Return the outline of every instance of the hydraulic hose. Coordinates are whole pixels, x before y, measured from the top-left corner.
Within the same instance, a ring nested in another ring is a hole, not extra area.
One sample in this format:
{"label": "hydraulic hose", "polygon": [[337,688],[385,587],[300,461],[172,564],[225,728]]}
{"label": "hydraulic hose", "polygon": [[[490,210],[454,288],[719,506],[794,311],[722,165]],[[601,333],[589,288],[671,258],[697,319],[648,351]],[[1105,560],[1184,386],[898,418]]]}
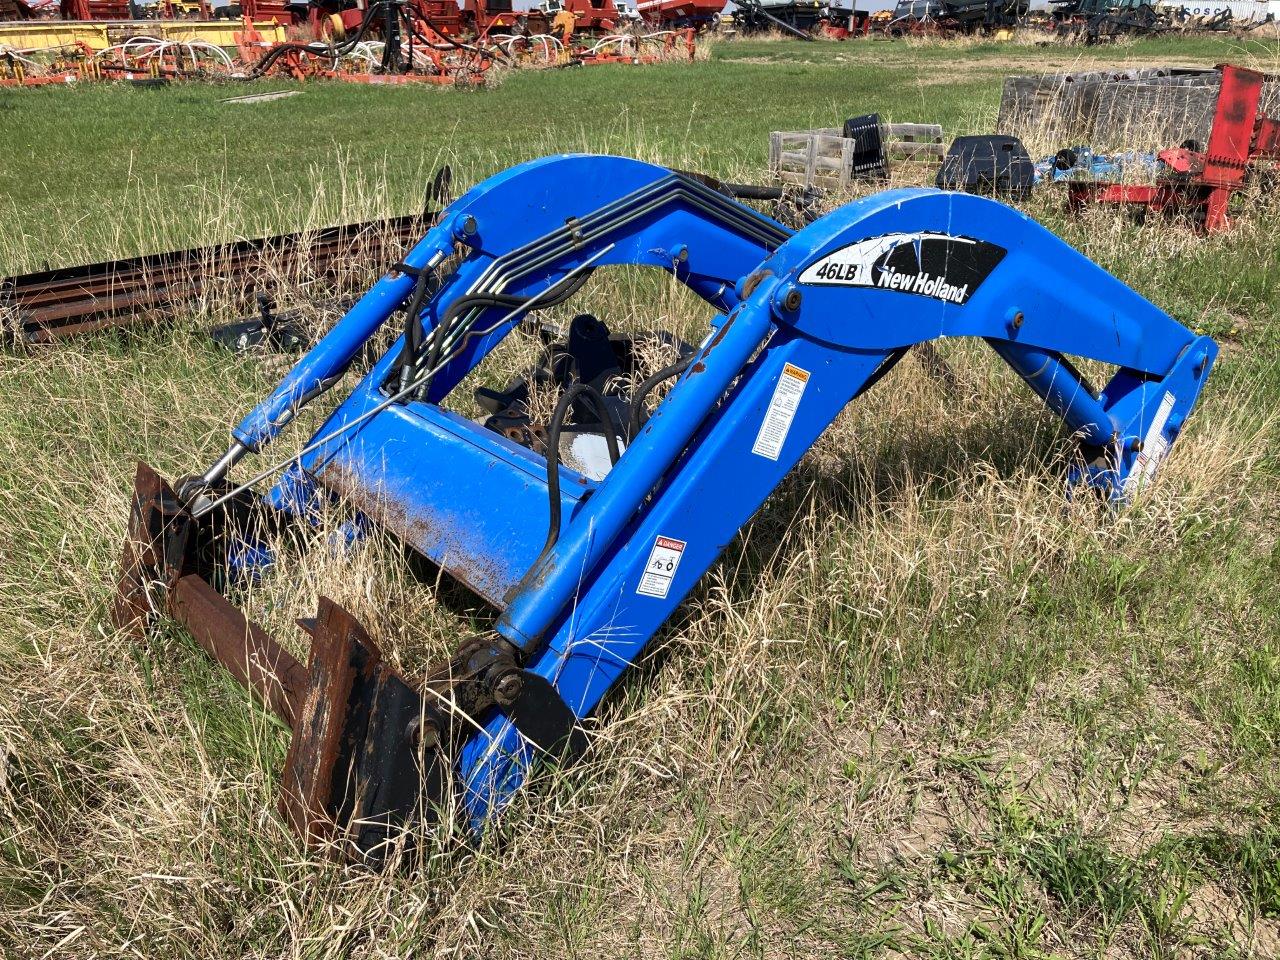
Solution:
{"label": "hydraulic hose", "polygon": [[558,472],[559,468],[559,440],[564,421],[574,401],[580,396],[585,396],[593,404],[603,427],[611,464],[616,464],[620,455],[617,439],[617,430],[603,396],[594,388],[587,384],[577,383],[567,388],[561,396],[551,418],[547,436],[547,483],[549,503],[549,526],[547,539],[534,566],[553,548],[559,537],[562,513]]}
{"label": "hydraulic hose", "polygon": [[423,330],[420,315],[422,305],[432,284],[434,273],[424,270],[418,275],[406,315],[404,335],[404,345],[397,365],[400,370],[400,379],[399,388],[404,389],[411,381],[414,368],[414,361],[421,349]]}
{"label": "hydraulic hose", "polygon": [[634,438],[641,428],[641,419],[644,414],[646,398],[660,384],[670,378],[681,374],[690,366],[692,356],[678,361],[661,369],[642,382],[637,388],[633,396],[630,409],[628,439]]}
{"label": "hydraulic hose", "polygon": [[575,294],[587,280],[590,274],[585,272],[562,286],[554,285],[532,298],[528,298],[505,294],[488,293],[470,294],[459,298],[452,303],[432,332],[425,346],[426,353],[425,366],[430,370],[437,365],[445,344],[459,328],[458,320],[471,310],[489,308],[534,310],[559,305]]}
{"label": "hydraulic hose", "polygon": [[281,56],[294,51],[309,53],[316,56],[328,56],[332,65],[336,65],[338,59],[352,50],[363,40],[384,7],[394,0],[381,0],[368,8],[356,33],[339,44],[319,44],[295,42],[285,43],[272,48],[252,67],[245,79],[255,79],[261,77]]}
{"label": "hydraulic hose", "polygon": [[[410,15],[406,9],[402,8],[411,25],[411,29],[420,41],[432,49],[438,50],[447,49],[454,49],[477,53],[490,59],[495,59],[492,52],[476,46],[456,41],[419,10],[414,10]],[[436,33],[444,43],[442,44],[434,43],[419,33],[412,24],[415,18],[420,20]]]}

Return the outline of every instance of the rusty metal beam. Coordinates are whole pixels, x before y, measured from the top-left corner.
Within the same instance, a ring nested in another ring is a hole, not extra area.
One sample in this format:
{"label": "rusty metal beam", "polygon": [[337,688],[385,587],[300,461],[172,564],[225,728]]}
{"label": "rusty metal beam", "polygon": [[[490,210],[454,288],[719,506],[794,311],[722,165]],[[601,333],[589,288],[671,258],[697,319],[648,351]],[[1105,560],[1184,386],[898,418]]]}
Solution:
{"label": "rusty metal beam", "polygon": [[0,277],[0,340],[7,338],[47,344],[97,330],[125,326],[143,319],[154,322],[199,298],[215,281],[235,280],[247,288],[273,287],[279,276],[298,273],[305,265],[313,275],[337,276],[349,265],[372,264],[379,270],[393,262],[433,224],[439,212],[433,207],[449,203],[451,172],[446,165],[438,169],[429,186],[423,213],[342,225],[318,231],[305,231],[5,277]]}
{"label": "rusty metal beam", "polygon": [[322,596],[314,626],[308,669],[308,685],[296,722],[283,773],[280,812],[298,835],[309,842],[324,841],[334,836],[334,779],[348,714],[348,707],[360,662],[379,661],[380,655],[361,625],[348,611]]}
{"label": "rusty metal beam", "polygon": [[254,289],[274,285],[276,277],[295,273],[305,266],[318,275],[337,274],[344,264],[373,263],[378,270],[393,260],[430,224],[431,218],[416,215],[335,227],[315,234],[298,233],[25,274],[0,279],[0,307],[11,316],[9,336],[34,343],[49,343],[101,329],[125,326],[145,319],[153,322],[196,300],[214,281],[230,279]]}
{"label": "rusty metal beam", "polygon": [[141,461],[137,464],[134,489],[124,543],[121,570],[111,614],[114,625],[136,639],[141,637],[154,613],[158,587],[168,587],[180,577],[192,571],[190,565],[192,520],[172,489],[149,465]]}
{"label": "rusty metal beam", "polygon": [[184,625],[201,646],[240,683],[255,694],[271,709],[292,726],[300,714],[308,681],[308,673],[300,661],[276,642],[262,627],[250,620],[200,576],[186,575],[177,581],[169,598],[174,618]]}

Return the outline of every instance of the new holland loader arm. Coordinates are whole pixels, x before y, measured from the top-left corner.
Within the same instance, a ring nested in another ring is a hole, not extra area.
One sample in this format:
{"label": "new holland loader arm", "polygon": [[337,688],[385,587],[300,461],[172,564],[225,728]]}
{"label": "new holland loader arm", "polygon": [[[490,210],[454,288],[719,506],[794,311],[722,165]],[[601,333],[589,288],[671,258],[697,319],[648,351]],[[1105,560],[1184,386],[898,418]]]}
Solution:
{"label": "new holland loader arm", "polygon": [[[1067,424],[1079,442],[1069,482],[1121,501],[1154,471],[1180,431],[1218,351],[1213,341],[1194,334],[1022,214],[988,199],[924,189],[892,191],[847,205],[796,233],[686,176],[620,157],[563,156],[523,164],[479,185],[455,202],[407,258],[384,277],[233,432],[234,444],[213,468],[172,488],[141,464],[115,619],[135,631],[160,610],[186,624],[205,647],[294,726],[280,807],[293,826],[309,838],[344,837],[375,859],[405,821],[455,811],[477,828],[510,798],[538,756],[571,757],[586,746],[580,725],[721,552],[846,404],[873,385],[915,344],[941,337],[982,337]],[[262,529],[313,517],[315,505],[336,497],[359,512],[353,532],[377,523],[460,580],[499,611],[491,630],[462,642],[451,659],[416,679],[392,671],[354,617],[322,598],[305,667],[243,615],[211,585],[227,585],[273,559],[261,540]],[[719,311],[701,343],[661,375],[678,380],[650,416],[644,406],[653,377],[637,390],[571,382],[548,429],[525,442],[445,410],[439,403],[532,311],[568,300],[592,271],[637,264],[666,270]],[[403,334],[360,381],[262,499],[248,489],[273,470],[233,486],[227,472],[275,438],[302,404],[335,384],[375,333],[402,307]],[[580,404],[594,412],[611,464],[597,474],[569,466],[561,433]],[[1090,357],[1118,368],[1100,392],[1081,382],[1068,356]]]}

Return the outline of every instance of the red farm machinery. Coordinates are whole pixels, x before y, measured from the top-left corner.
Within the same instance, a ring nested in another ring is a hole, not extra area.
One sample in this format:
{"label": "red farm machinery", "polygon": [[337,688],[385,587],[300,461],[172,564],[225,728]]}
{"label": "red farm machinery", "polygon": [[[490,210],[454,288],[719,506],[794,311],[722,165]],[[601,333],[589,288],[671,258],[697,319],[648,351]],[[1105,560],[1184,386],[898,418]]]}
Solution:
{"label": "red farm machinery", "polygon": [[1207,141],[1203,148],[1191,141],[1160,152],[1161,172],[1155,183],[1133,183],[1094,181],[1073,181],[1068,184],[1069,206],[1077,211],[1091,204],[1127,205],[1141,211],[1186,216],[1211,233],[1228,227],[1228,209],[1233,196],[1259,178],[1273,173],[1264,167],[1280,160],[1280,117],[1268,116],[1261,108],[1264,83],[1271,78],[1259,72],[1230,64],[1221,66],[1221,84]]}

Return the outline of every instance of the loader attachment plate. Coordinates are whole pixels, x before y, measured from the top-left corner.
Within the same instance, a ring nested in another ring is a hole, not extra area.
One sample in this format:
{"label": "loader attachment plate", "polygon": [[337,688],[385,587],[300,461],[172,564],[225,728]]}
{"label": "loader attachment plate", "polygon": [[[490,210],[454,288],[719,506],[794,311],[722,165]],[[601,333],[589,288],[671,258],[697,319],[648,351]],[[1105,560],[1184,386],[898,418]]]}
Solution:
{"label": "loader attachment plate", "polygon": [[140,462],[112,618],[117,627],[134,635],[163,615],[181,624],[207,653],[294,731],[286,760],[279,811],[288,823],[309,842],[343,844],[375,863],[383,860],[407,822],[430,813],[444,795],[445,772],[436,747],[425,743],[419,732],[426,714],[421,694],[388,663],[358,621],[338,604],[321,596],[317,617],[300,625],[313,637],[308,663],[304,664],[212,586],[194,562],[200,548],[217,550],[211,519],[195,520],[170,486],[149,466]]}

